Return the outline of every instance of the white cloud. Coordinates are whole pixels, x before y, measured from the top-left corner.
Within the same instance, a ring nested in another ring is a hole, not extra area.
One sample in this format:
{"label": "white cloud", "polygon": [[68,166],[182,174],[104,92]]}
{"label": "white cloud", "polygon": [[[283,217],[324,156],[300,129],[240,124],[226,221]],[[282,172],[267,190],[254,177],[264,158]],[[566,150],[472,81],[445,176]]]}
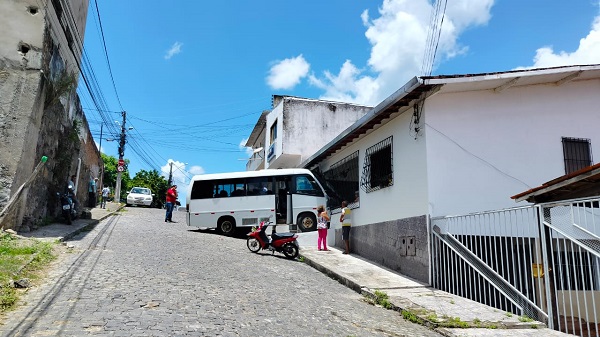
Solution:
{"label": "white cloud", "polygon": [[[167,164],[161,167],[161,174],[164,178],[168,180],[169,172],[172,172],[172,178],[173,184],[178,186],[177,190],[178,192],[178,198],[181,204],[185,205],[186,198],[188,190],[190,179],[193,175],[204,174],[204,169],[200,166],[191,166],[188,170],[186,163],[169,159],[167,162]],[[164,196],[155,196],[159,198],[164,198]],[[171,167],[171,163],[173,163]]]}
{"label": "white cloud", "polygon": [[572,65],[596,64],[600,63],[600,16],[597,16],[593,22],[591,30],[587,36],[581,39],[578,48],[573,52],[562,51],[555,53],[552,47],[548,46],[544,47],[538,49],[534,58],[532,68]]}
{"label": "white cloud", "polygon": [[[321,76],[310,75],[309,79],[310,83],[324,90],[324,95],[320,98],[375,105],[391,94],[412,77],[421,74],[432,10],[429,0],[384,0],[377,17],[371,18],[367,10],[360,15],[367,29],[365,35],[371,45],[371,54],[366,68],[362,69],[353,64],[351,60],[346,60],[336,75],[326,70]],[[491,16],[490,11],[495,0],[457,0],[448,3],[437,49],[436,64],[439,60],[450,58],[465,52],[466,48],[458,44],[458,38],[468,27],[487,24]]]}
{"label": "white cloud", "polygon": [[[191,177],[198,174],[204,174],[204,170],[201,166],[195,165],[188,168],[187,167],[188,164],[182,162],[169,159],[166,165],[161,167],[161,175],[168,180],[169,174],[172,171],[172,177],[173,183],[178,185],[179,190],[184,184],[186,187],[189,182]],[[171,163],[173,163],[171,167]]]}
{"label": "white cloud", "polygon": [[240,149],[245,151],[246,155],[247,153],[248,157],[251,157],[253,154],[253,149],[250,147],[246,147],[245,144],[247,143],[248,139],[249,138],[245,138],[240,141],[239,146]]}
{"label": "white cloud", "polygon": [[181,48],[183,44],[179,42],[175,42],[167,52],[164,57],[167,60],[171,58],[175,55],[180,53],[181,52]]}
{"label": "white cloud", "polygon": [[191,166],[188,171],[194,175],[198,175],[203,174],[205,173],[205,169],[204,171],[203,167],[195,165],[196,166]]}
{"label": "white cloud", "polygon": [[299,56],[282,60],[275,63],[270,70],[266,80],[268,85],[273,89],[291,89],[300,82],[301,79],[307,76],[311,65],[304,59],[303,55],[299,55]]}

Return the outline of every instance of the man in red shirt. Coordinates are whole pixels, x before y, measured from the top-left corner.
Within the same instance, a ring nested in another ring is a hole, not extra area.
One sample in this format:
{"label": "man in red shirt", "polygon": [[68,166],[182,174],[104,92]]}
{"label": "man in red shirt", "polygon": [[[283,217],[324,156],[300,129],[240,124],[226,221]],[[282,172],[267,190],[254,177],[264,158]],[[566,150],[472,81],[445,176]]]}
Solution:
{"label": "man in red shirt", "polygon": [[175,205],[177,198],[177,185],[173,185],[167,190],[166,197],[166,211],[165,222],[173,222],[172,219],[173,206]]}

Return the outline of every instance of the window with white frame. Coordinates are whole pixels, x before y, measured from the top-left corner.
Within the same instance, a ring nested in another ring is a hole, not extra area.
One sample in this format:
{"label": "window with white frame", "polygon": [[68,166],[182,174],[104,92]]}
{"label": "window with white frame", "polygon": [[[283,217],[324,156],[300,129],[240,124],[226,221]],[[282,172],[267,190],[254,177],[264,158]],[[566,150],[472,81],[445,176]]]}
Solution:
{"label": "window with white frame", "polygon": [[277,138],[277,120],[275,120],[270,129],[270,144],[273,144]]}

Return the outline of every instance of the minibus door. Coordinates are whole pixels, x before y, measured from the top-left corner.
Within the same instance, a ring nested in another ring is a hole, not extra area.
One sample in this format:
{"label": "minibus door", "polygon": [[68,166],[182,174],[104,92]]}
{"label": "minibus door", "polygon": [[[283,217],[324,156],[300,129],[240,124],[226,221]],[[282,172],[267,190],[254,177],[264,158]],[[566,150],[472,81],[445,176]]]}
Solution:
{"label": "minibus door", "polygon": [[290,176],[276,176],[275,179],[275,190],[276,216],[276,224],[293,224],[293,220],[291,214],[287,214],[293,209],[287,206],[291,205],[290,180]]}

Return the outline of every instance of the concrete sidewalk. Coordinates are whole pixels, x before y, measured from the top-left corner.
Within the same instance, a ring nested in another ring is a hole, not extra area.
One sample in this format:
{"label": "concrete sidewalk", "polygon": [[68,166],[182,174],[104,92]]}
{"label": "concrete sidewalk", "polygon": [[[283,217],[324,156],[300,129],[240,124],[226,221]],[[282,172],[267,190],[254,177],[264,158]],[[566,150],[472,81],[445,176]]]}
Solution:
{"label": "concrete sidewalk", "polygon": [[88,213],[91,217],[88,219],[79,218],[73,221],[71,225],[67,225],[63,223],[54,223],[39,228],[30,232],[18,233],[20,236],[45,240],[57,240],[62,242],[67,240],[82,232],[92,228],[102,220],[112,215],[125,206],[123,204],[108,202],[105,209],[98,207],[90,209],[84,209],[83,213]]}
{"label": "concrete sidewalk", "polygon": [[[304,262],[359,293],[374,298],[376,289],[388,295],[388,299],[394,309],[410,316],[412,321],[417,321],[431,328],[445,336],[459,337],[482,336],[573,336],[546,328],[543,323],[534,321],[525,323],[519,321],[519,317],[459,296],[435,289],[417,281],[374,264],[355,255],[344,255],[341,250],[329,246],[329,251],[318,251],[315,246],[301,245],[300,256],[304,258]],[[468,324],[469,328],[451,328],[452,323],[457,324]]]}

